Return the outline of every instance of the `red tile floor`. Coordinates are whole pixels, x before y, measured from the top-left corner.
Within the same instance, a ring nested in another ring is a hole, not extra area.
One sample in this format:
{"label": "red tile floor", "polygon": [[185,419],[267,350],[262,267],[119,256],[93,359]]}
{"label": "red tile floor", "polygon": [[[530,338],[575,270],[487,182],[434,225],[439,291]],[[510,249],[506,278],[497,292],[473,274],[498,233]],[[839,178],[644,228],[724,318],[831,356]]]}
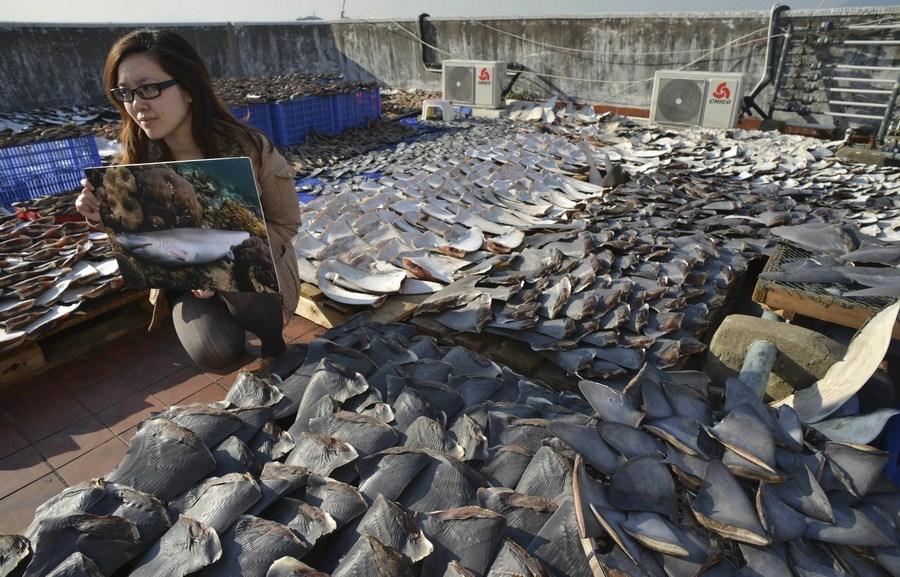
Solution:
{"label": "red tile floor", "polygon": [[[193,364],[180,346],[171,324],[153,333],[137,332],[107,348],[96,351],[26,382],[0,392],[0,534],[21,533],[31,521],[36,507],[66,487],[109,473],[123,457],[137,425],[151,413],[171,405],[223,400],[239,369],[258,369],[258,361],[247,354],[232,366],[217,372],[205,372]],[[283,333],[289,342],[308,342],[326,329],[295,315]]]}

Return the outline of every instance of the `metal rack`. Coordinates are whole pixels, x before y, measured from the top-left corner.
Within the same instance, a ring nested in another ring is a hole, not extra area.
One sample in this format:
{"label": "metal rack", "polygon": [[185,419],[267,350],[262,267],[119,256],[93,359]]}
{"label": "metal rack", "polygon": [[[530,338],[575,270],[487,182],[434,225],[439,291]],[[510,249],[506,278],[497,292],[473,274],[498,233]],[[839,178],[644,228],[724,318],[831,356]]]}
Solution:
{"label": "metal rack", "polygon": [[[896,140],[898,121],[896,101],[900,84],[900,16],[888,22],[860,22],[858,17],[836,17],[827,21],[810,17],[792,16],[788,7],[776,4],[771,13],[767,68],[763,79],[745,100],[744,114],[754,110],[764,117],[763,128],[771,128],[774,124],[773,115],[778,112],[799,116],[809,126],[822,126],[822,119],[830,119],[835,128],[867,134],[880,145]],[[773,84],[774,95],[765,114],[754,100],[767,84]]]}

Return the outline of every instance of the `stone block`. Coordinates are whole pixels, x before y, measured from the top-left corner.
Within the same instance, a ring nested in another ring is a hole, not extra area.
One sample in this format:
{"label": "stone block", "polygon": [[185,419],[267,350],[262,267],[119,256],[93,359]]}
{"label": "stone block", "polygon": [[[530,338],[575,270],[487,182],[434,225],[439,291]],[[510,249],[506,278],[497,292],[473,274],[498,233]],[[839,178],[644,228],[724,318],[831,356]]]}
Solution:
{"label": "stone block", "polygon": [[841,359],[846,352],[846,348],[823,334],[798,326],[746,315],[731,315],[725,318],[711,340],[704,369],[715,384],[722,386],[729,376],[738,376],[747,350],[751,343],[757,340],[767,340],[775,345],[778,352],[765,392],[773,399],[780,399],[792,393],[796,389],[808,387],[824,376],[830,366]]}

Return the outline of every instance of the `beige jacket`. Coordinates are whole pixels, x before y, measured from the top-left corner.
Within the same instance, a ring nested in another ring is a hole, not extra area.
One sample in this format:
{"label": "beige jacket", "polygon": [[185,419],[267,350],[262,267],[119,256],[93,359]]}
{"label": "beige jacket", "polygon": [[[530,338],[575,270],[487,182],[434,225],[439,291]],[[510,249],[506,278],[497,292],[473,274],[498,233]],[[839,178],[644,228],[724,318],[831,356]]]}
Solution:
{"label": "beige jacket", "polygon": [[[219,156],[225,157],[247,156],[251,158],[258,186],[279,285],[285,322],[293,315],[298,302],[300,284],[296,259],[291,242],[300,227],[300,210],[294,183],[295,171],[281,154],[273,146],[269,151],[267,142],[260,159],[249,144],[238,139],[230,139],[229,144],[220,146]],[[164,291],[154,288],[150,294],[150,301],[154,306],[150,330],[156,329],[171,312]],[[151,157],[156,155],[151,150]]]}

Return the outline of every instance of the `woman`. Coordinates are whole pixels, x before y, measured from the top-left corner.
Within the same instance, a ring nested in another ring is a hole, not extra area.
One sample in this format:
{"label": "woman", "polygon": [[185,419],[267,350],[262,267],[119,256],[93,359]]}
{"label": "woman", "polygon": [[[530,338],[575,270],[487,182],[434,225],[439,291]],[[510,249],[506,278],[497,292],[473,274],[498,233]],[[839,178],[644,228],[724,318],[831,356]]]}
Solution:
{"label": "woman", "polygon": [[[284,323],[292,315],[298,301],[299,281],[291,240],[299,229],[300,215],[294,185],[294,171],[265,136],[235,120],[214,93],[207,69],[194,48],[177,33],[160,30],[137,30],[119,39],[111,49],[106,62],[104,76],[110,99],[122,115],[123,125],[120,137],[123,164],[244,156],[251,158],[256,176],[281,294],[243,293],[219,293],[203,290],[167,295],[174,300],[171,311],[179,339],[194,362],[204,367],[218,369],[235,361],[244,349],[245,329],[260,338],[262,357],[276,357],[286,349],[282,333]],[[99,202],[90,183],[82,181],[84,188],[75,205],[90,223],[100,224]],[[157,326],[168,310],[166,295],[157,289],[151,292],[154,311],[151,327]]]}

